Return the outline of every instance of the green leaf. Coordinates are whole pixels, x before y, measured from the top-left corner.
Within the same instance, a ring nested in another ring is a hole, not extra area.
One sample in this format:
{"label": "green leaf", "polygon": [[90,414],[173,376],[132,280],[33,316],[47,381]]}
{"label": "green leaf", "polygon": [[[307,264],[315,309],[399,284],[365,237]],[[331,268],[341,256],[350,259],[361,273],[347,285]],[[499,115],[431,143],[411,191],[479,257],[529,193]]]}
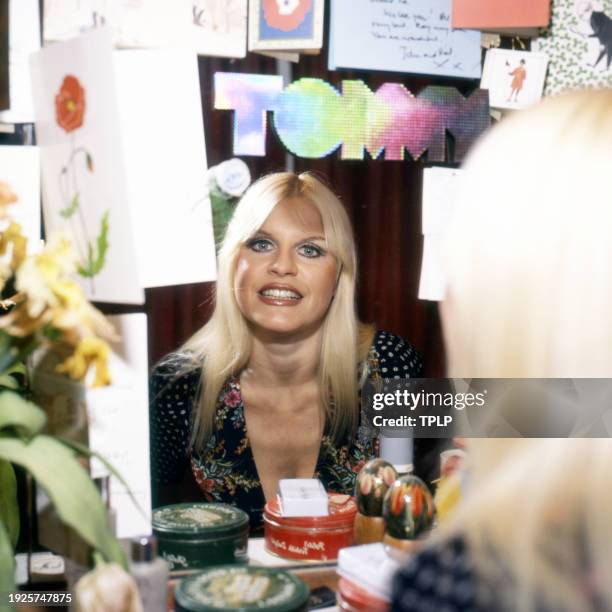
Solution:
{"label": "green leaf", "polygon": [[0,522],[4,524],[7,530],[11,546],[15,548],[19,536],[20,524],[18,503],[17,496],[17,482],[13,466],[8,462],[0,459],[0,490],[2,493],[0,496]]}
{"label": "green leaf", "polygon": [[15,391],[20,389],[25,390],[27,379],[27,371],[24,362],[16,362],[4,372],[0,376],[0,392],[2,387],[10,389]]}
{"label": "green leaf", "polygon": [[90,153],[86,151],[85,153],[86,157],[86,164],[89,171],[93,173],[94,169],[93,159]]}
{"label": "green leaf", "polygon": [[12,391],[2,391],[0,394],[0,431],[10,428],[16,429],[19,434],[27,437],[31,437],[35,435],[43,429],[47,420],[45,413],[36,405],[26,400],[18,394]]}
{"label": "green leaf", "polygon": [[130,498],[140,513],[147,518],[147,514],[143,509],[132,493],[127,483],[121,474],[110,462],[97,452],[90,449],[86,446],[72,440],[61,437],[57,438],[63,443],[71,448],[78,453],[89,458],[96,457],[107,469],[112,475],[116,477],[125,488]]}
{"label": "green leaf", "polygon": [[63,218],[68,219],[72,217],[76,212],[79,206],[80,196],[77,191],[73,197],[69,205],[64,208],[60,210],[60,214]]}
{"label": "green leaf", "polygon": [[[5,526],[0,519],[0,592],[4,593],[16,591],[14,580],[15,572],[15,564],[14,553]],[[0,612],[10,611],[15,608],[3,599],[0,602]]]}
{"label": "green leaf", "polygon": [[109,211],[106,211],[102,218],[100,231],[97,238],[97,255],[90,241],[88,244],[88,252],[86,266],[81,265],[78,270],[79,274],[84,277],[89,278],[93,277],[99,273],[104,266],[106,259],[106,255],[109,245],[108,241],[109,221]]}
{"label": "green leaf", "polygon": [[210,195],[213,220],[214,239],[217,249],[219,249],[225,234],[227,226],[233,214],[235,207],[232,203],[225,198],[213,192]]}
{"label": "green leaf", "polygon": [[27,442],[16,439],[0,438],[0,457],[19,465],[28,470],[49,495],[61,520],[76,531],[82,538],[101,553],[107,561],[117,563],[127,570],[125,555],[111,530],[106,510],[99,493],[90,477],[77,461],[72,451],[59,441],[49,436],[40,435]]}

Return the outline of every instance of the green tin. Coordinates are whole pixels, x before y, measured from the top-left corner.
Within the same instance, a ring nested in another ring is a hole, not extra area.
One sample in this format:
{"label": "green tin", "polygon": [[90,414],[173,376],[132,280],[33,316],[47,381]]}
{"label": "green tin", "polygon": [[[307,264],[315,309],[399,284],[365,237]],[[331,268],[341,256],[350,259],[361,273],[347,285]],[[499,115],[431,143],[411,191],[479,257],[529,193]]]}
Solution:
{"label": "green tin", "polygon": [[174,595],[176,612],[251,612],[264,610],[270,612],[306,612],[309,590],[302,580],[285,571],[271,568],[235,565],[211,568],[182,580],[176,589]]}
{"label": "green tin", "polygon": [[184,503],[160,507],[153,511],[152,524],[153,531],[158,541],[158,552],[168,563],[171,571],[176,571],[198,569],[216,565],[246,563],[248,559],[247,549],[248,545],[249,519],[245,512],[233,506],[219,503]]}

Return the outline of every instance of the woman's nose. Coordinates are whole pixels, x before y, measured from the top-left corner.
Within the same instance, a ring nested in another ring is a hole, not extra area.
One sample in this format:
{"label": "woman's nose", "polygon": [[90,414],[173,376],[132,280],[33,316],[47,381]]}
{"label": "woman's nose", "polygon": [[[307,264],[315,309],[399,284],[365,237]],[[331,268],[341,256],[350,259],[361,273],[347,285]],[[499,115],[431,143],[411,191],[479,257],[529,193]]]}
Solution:
{"label": "woman's nose", "polygon": [[270,271],[279,275],[296,275],[297,269],[295,258],[295,255],[291,249],[283,249],[279,248],[276,253],[270,265]]}

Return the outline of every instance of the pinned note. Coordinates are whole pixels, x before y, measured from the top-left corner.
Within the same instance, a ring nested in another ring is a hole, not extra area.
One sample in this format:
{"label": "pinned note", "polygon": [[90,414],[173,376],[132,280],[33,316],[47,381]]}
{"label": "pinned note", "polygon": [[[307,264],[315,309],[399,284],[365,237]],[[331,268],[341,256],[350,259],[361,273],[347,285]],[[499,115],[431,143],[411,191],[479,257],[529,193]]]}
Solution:
{"label": "pinned note", "polygon": [[331,11],[329,69],[351,68],[449,76],[463,78],[480,78],[481,72],[480,32],[468,30],[451,30],[451,0],[358,0],[332,0]]}

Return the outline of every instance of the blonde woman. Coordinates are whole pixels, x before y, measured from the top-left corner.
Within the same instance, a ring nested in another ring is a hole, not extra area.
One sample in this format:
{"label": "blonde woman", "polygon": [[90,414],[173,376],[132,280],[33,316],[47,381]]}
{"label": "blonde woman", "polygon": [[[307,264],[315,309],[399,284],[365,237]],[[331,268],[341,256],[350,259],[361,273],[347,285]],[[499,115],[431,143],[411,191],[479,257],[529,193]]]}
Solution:
{"label": "blonde woman", "polygon": [[378,332],[359,322],[355,312],[356,252],[349,219],[337,196],[310,174],[276,173],[257,181],[239,202],[220,250],[215,310],[209,322],[188,341],[177,354],[163,361],[153,373],[151,422],[153,479],[156,486],[178,481],[188,462],[204,499],[236,504],[250,514],[252,529],[261,526],[264,503],[275,496],[279,479],[319,477],[329,491],[353,492],[356,475],[363,463],[375,455],[374,445],[359,422],[359,384],[372,377],[408,377],[420,374],[420,362],[413,348],[391,333]]}
{"label": "blonde woman", "polygon": [[[451,377],[513,377],[556,378],[612,376],[612,239],[612,198],[609,185],[612,165],[612,91],[590,91],[555,98],[505,119],[477,145],[466,164],[447,241],[448,292],[442,311]],[[474,440],[469,442],[470,468],[465,499],[453,520],[443,528],[437,539],[396,577],[393,610],[517,611],[522,612],[612,610],[612,439],[519,439],[515,440]]]}

